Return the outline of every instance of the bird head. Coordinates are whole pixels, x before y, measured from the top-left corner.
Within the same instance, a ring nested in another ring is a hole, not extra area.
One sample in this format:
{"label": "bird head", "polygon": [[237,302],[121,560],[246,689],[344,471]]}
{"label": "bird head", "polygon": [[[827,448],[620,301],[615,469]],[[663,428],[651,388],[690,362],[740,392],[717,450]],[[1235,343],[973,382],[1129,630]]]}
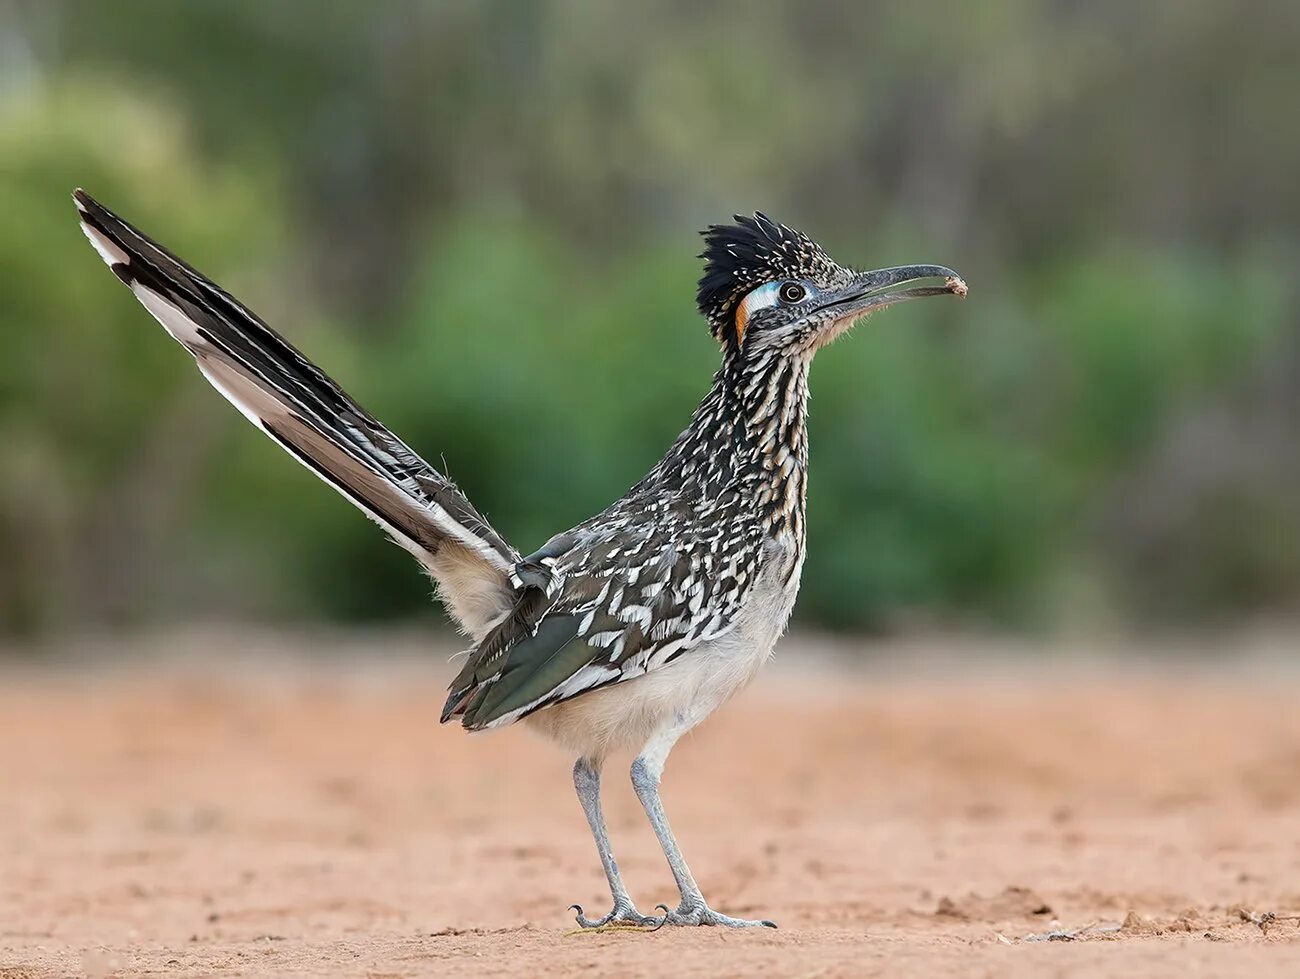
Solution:
{"label": "bird head", "polygon": [[[860,318],[876,310],[912,298],[948,294],[966,297],[966,285],[953,269],[935,265],[912,265],[861,272],[840,265],[809,237],[756,212],[752,217],[736,215],[734,224],[713,225],[703,233],[705,265],[696,300],[717,341],[743,355],[782,353],[807,356],[841,334]],[[943,285],[922,283],[942,279]]]}

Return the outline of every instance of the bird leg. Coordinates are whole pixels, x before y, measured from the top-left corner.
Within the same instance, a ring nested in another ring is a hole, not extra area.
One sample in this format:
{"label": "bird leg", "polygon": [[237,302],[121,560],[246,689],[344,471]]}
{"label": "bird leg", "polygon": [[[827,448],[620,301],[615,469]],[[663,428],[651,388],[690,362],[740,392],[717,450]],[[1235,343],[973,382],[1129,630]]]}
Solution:
{"label": "bird leg", "polygon": [[669,910],[664,904],[657,907],[665,912],[663,923],[671,925],[704,925],[742,928],[757,927],[777,928],[776,924],[769,920],[752,920],[729,917],[709,908],[681,853],[664,811],[659,794],[659,782],[666,749],[653,755],[648,751],[637,757],[631,767],[632,783],[660,843],[679,890],[681,902],[676,910]]}
{"label": "bird leg", "polygon": [[576,791],[590,827],[609,885],[613,901],[613,909],[602,917],[594,919],[586,917],[581,906],[576,904],[569,907],[577,912],[576,920],[581,929],[602,928],[609,926],[656,927],[664,923],[664,918],[644,915],[636,909],[624,885],[610,845],[600,799],[600,763],[581,757],[574,765],[573,776]]}

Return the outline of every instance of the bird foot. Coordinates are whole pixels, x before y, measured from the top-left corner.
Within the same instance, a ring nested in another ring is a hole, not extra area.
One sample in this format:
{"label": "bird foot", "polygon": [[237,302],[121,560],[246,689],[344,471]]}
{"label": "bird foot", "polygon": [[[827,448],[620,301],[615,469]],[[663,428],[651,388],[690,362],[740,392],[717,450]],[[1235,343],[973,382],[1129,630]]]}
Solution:
{"label": "bird foot", "polygon": [[777,925],[772,921],[767,919],[755,920],[735,918],[716,912],[702,902],[692,903],[683,902],[676,910],[669,910],[666,905],[660,904],[656,908],[664,912],[663,924],[677,926],[713,926],[735,928],[753,928],[762,927],[776,929]]}
{"label": "bird foot", "polygon": [[665,923],[667,917],[643,915],[629,902],[616,902],[611,911],[602,917],[593,919],[586,917],[581,906],[577,904],[570,905],[569,909],[576,911],[576,920],[580,930],[595,930],[599,931],[618,930],[656,930]]}

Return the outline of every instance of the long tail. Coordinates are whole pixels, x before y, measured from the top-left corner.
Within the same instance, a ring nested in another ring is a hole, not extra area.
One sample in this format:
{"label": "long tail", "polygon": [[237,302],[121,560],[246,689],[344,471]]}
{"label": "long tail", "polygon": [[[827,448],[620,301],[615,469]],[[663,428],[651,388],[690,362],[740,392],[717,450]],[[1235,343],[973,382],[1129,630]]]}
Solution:
{"label": "long tail", "polygon": [[520,556],[487,522],[452,482],[427,463],[360,406],[308,359],[229,294],[79,189],[74,194],[83,232],[113,272],[173,337],[193,355],[202,374],[237,409],[300,462],[361,509],[423,564],[438,582],[441,597],[464,629],[477,637],[510,606],[510,571]]}

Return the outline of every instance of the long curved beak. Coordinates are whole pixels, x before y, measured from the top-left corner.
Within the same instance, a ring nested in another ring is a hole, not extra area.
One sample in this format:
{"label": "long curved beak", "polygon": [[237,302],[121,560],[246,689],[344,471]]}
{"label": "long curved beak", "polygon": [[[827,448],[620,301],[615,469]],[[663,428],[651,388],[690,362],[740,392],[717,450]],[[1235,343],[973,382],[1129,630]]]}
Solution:
{"label": "long curved beak", "polygon": [[[909,299],[950,294],[965,298],[968,290],[965,281],[952,269],[935,265],[910,265],[863,272],[845,286],[829,296],[819,305],[819,309],[835,311],[837,321],[850,318],[856,318],[869,312]],[[942,278],[943,285],[908,285],[912,283]]]}

